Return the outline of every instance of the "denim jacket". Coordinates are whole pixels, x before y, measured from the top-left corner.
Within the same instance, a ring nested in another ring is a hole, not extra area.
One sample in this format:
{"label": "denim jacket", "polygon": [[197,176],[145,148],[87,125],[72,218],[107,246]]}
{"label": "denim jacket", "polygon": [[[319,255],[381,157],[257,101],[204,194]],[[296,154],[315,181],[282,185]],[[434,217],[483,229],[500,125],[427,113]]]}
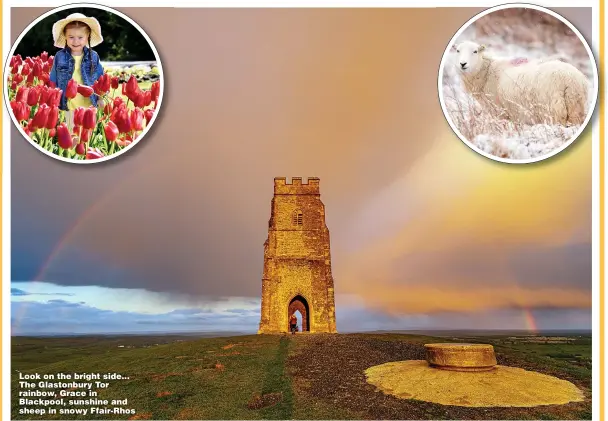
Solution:
{"label": "denim jacket", "polygon": [[[65,96],[65,92],[68,81],[73,77],[75,61],[72,56],[70,48],[67,46],[56,53],[49,76],[51,81],[55,83],[57,87],[62,90],[62,95],[60,105],[60,109],[67,110],[67,100]],[[99,59],[99,55],[94,50],[90,49],[91,56],[89,60],[89,48],[85,46],[83,52],[83,57],[81,63],[81,73],[84,85],[92,86],[97,79],[104,74],[104,70]],[[93,106],[97,106],[97,95],[91,95],[90,99]],[[91,60],[93,63],[93,71],[91,74]]]}

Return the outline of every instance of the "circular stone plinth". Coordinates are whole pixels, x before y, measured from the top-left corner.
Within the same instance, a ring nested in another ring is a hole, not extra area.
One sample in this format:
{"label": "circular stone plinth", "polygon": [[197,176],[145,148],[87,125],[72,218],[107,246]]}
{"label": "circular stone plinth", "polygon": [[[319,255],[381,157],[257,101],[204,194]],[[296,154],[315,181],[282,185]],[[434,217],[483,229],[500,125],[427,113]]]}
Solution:
{"label": "circular stone plinth", "polygon": [[542,405],[556,405],[585,400],[583,392],[570,382],[546,375],[518,368],[497,365],[493,371],[463,372],[437,369],[429,366],[425,360],[407,360],[409,361],[392,362],[372,367],[364,371],[368,382],[387,394],[404,399],[414,399],[446,405],[452,405],[468,407],[530,407]]}
{"label": "circular stone plinth", "polygon": [[426,359],[429,365],[433,367],[445,370],[462,371],[486,371],[493,370],[497,363],[492,345],[484,344],[450,343],[436,343],[434,344],[426,344]]}

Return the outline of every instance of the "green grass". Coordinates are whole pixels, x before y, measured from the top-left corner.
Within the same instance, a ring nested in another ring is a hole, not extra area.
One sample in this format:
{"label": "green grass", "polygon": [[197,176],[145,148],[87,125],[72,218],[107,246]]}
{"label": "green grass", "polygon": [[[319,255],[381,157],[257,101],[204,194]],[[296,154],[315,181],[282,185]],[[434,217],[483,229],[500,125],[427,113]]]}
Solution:
{"label": "green grass", "polygon": [[[12,402],[14,419],[36,418],[18,414],[18,399],[19,381],[16,370],[26,373],[119,373],[129,380],[110,380],[110,387],[98,390],[98,399],[129,399],[126,408],[135,408],[138,414],[149,414],[156,419],[188,418],[193,419],[290,419],[294,411],[294,399],[290,379],[284,371],[290,344],[289,338],[277,336],[263,337],[255,336],[204,339],[145,347],[144,343],[134,344],[135,348],[118,348],[118,340],[94,340],[89,344],[68,338],[69,346],[61,346],[62,339],[14,339],[13,352]],[[276,405],[258,410],[248,409],[247,403],[255,393],[282,393],[283,400]],[[88,414],[84,419],[107,419],[108,415]],[[44,419],[66,419],[65,415],[46,415]],[[112,415],[112,418],[125,419],[130,415],[122,416]],[[51,341],[51,345],[43,348],[44,341]],[[223,364],[223,369],[216,368],[216,364]]]}
{"label": "green grass", "polygon": [[576,338],[572,343],[529,343],[522,341],[514,343],[507,343],[503,340],[498,340],[494,341],[494,346],[496,351],[519,356],[521,358],[529,361],[540,362],[547,366],[552,367],[570,375],[578,379],[589,381],[589,387],[591,387],[591,336]]}
{"label": "green grass", "polygon": [[172,343],[178,340],[192,340],[192,337],[175,335],[151,336],[105,336],[52,337],[45,338],[37,337],[13,337],[11,345],[12,360],[11,358],[12,369],[22,371],[31,370],[51,364],[83,357],[94,357],[105,354],[117,352],[118,346],[133,347],[145,347],[154,345]]}

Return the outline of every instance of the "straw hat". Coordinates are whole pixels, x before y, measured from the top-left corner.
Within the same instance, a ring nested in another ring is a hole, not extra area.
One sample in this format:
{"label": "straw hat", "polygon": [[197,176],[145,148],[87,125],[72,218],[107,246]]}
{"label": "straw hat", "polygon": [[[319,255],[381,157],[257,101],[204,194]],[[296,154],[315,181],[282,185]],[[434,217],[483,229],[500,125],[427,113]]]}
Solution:
{"label": "straw hat", "polygon": [[102,42],[103,38],[101,34],[101,27],[97,19],[93,17],[88,17],[80,13],[74,13],[63,19],[58,21],[53,25],[52,30],[54,42],[54,45],[59,48],[65,47],[66,43],[66,39],[64,33],[64,29],[67,24],[71,22],[78,21],[82,22],[88,25],[91,29],[90,40],[90,47],[94,47]]}

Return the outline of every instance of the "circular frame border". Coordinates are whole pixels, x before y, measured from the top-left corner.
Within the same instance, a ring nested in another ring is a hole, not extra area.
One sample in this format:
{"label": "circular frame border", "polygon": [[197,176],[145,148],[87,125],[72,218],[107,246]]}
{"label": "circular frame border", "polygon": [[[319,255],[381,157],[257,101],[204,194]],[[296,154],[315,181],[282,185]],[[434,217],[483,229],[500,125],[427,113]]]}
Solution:
{"label": "circular frame border", "polygon": [[6,109],[11,119],[15,125],[27,142],[46,155],[63,162],[78,164],[94,164],[109,161],[122,155],[138,144],[148,133],[153,126],[161,109],[165,85],[164,75],[161,58],[154,44],[142,27],[125,14],[110,7],[93,3],[70,3],[52,9],[39,16],[24,29],[11,47],[4,66],[4,74],[7,75],[7,71],[10,60],[23,37],[40,21],[48,16],[60,11],[75,8],[91,8],[104,10],[117,15],[124,19],[136,28],[144,37],[148,42],[157,60],[157,66],[159,70],[160,80],[160,89],[158,101],[155,112],[151,120],[137,140],[114,154],[95,159],[87,160],[76,160],[56,155],[37,144],[28,137],[12,112],[8,95],[8,83],[6,79],[3,82],[3,94],[5,101]]}
{"label": "circular frame border", "polygon": [[[452,130],[463,143],[471,149],[481,155],[493,161],[510,164],[527,164],[539,162],[550,158],[558,154],[567,148],[578,139],[589,124],[596,108],[599,92],[599,80],[597,62],[591,48],[578,29],[571,24],[568,20],[552,10],[544,7],[528,3],[507,3],[502,5],[491,7],[477,14],[464,23],[461,27],[450,40],[442,56],[439,69],[438,80],[438,91],[441,109],[447,122]],[[476,21],[482,17],[499,10],[511,9],[514,8],[525,8],[532,9],[546,13],[566,24],[577,36],[587,52],[592,62],[594,89],[593,99],[586,118],[579,131],[570,140],[560,147],[548,154],[539,157],[516,160],[512,159],[501,158],[483,151],[476,146],[469,140],[465,138],[455,126],[446,110],[443,94],[443,76],[446,58],[456,39]]]}

